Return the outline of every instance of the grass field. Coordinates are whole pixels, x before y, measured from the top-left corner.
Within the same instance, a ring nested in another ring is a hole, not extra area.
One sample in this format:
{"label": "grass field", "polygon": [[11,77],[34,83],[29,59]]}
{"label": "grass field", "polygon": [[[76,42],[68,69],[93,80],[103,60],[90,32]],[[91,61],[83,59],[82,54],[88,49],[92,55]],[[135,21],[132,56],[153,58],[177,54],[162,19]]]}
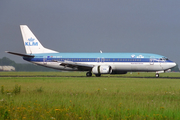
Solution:
{"label": "grass field", "polygon": [[[33,77],[86,77],[86,72],[0,72],[0,77],[28,77],[26,76]],[[142,73],[144,72],[136,73],[138,72],[132,72],[134,73],[120,74],[111,75],[107,74],[102,74],[102,76],[107,77],[124,77],[122,78],[127,77],[155,77],[155,72],[151,72],[147,73],[146,72]],[[162,73],[161,72],[160,77],[180,77],[180,73],[178,72],[173,72],[175,73],[171,72],[173,73]],[[95,77],[95,75],[92,76]]]}
{"label": "grass field", "polygon": [[[58,120],[67,119],[71,119],[75,120],[84,119],[82,120],[90,119],[94,120],[95,119],[99,120],[110,119],[121,119],[125,120],[130,119],[138,120],[151,119],[180,119],[180,103],[179,105],[180,97],[180,79],[157,78],[159,79],[149,78],[143,78],[144,77],[154,77],[154,73],[136,73],[124,75],[120,75],[113,77],[110,75],[104,75],[110,77],[80,77],[85,75],[85,73],[73,72],[1,72],[0,76],[17,76],[15,77],[0,77],[0,85],[1,89],[0,96],[0,119],[18,119],[16,120],[25,119],[37,119],[35,120],[46,119],[48,120],[53,119]],[[180,73],[166,73],[164,74],[159,74],[163,77],[179,77]],[[57,77],[59,76],[80,76],[78,77]],[[131,77],[143,77],[141,78],[126,78],[126,76]],[[43,76],[50,76],[48,77],[41,77]],[[31,77],[24,77],[29,76]]]}

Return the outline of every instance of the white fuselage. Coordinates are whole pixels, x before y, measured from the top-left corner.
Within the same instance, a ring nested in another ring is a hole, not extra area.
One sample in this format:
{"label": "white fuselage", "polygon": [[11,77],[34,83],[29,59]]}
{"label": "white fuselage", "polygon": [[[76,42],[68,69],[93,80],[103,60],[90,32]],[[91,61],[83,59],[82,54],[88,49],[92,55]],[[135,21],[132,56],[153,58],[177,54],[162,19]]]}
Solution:
{"label": "white fuselage", "polygon": [[[167,59],[164,59],[164,56],[156,55],[158,54],[137,53],[56,53],[52,54],[38,54],[34,56],[36,57],[32,59],[28,59],[24,58],[26,60],[35,64],[60,70],[73,71],[91,71],[89,70],[78,69],[78,67],[73,67],[66,65],[63,66],[60,64],[65,62],[63,61],[69,61],[71,65],[72,62],[73,63],[82,65],[101,66],[111,66],[112,70],[117,71],[125,71],[130,72],[128,71],[137,72],[143,72],[143,71],[147,72],[151,72],[162,71],[167,70],[177,65],[176,64],[176,63]],[[130,54],[134,54],[133,58],[131,57],[132,55]],[[135,56],[141,56],[140,58]]]}

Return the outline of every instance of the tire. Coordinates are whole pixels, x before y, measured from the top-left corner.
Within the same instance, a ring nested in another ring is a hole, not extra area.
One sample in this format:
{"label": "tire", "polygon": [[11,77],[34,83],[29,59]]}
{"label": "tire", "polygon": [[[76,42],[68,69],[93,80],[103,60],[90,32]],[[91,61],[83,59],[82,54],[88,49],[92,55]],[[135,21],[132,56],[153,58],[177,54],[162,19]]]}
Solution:
{"label": "tire", "polygon": [[155,76],[157,78],[159,78],[159,74],[157,72]]}
{"label": "tire", "polygon": [[100,77],[102,75],[100,74],[96,74],[95,73],[96,77]]}
{"label": "tire", "polygon": [[91,72],[87,72],[86,75],[87,77],[91,77],[92,75],[92,73]]}

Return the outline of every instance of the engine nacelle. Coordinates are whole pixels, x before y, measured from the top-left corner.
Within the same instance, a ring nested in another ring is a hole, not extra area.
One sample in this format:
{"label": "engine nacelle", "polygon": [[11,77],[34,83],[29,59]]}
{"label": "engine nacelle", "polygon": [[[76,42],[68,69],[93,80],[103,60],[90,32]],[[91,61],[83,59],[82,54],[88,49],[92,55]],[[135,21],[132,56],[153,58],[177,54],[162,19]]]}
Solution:
{"label": "engine nacelle", "polygon": [[111,66],[101,65],[103,66],[96,66],[92,68],[92,73],[95,74],[111,74],[112,73],[112,69]]}

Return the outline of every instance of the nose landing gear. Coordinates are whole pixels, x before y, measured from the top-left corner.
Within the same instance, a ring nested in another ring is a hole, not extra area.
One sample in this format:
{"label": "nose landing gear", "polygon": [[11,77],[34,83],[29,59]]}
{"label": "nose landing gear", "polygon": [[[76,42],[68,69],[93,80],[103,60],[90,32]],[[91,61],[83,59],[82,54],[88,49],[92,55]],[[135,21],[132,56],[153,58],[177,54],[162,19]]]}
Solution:
{"label": "nose landing gear", "polygon": [[155,75],[156,78],[159,78],[159,74],[157,72]]}

